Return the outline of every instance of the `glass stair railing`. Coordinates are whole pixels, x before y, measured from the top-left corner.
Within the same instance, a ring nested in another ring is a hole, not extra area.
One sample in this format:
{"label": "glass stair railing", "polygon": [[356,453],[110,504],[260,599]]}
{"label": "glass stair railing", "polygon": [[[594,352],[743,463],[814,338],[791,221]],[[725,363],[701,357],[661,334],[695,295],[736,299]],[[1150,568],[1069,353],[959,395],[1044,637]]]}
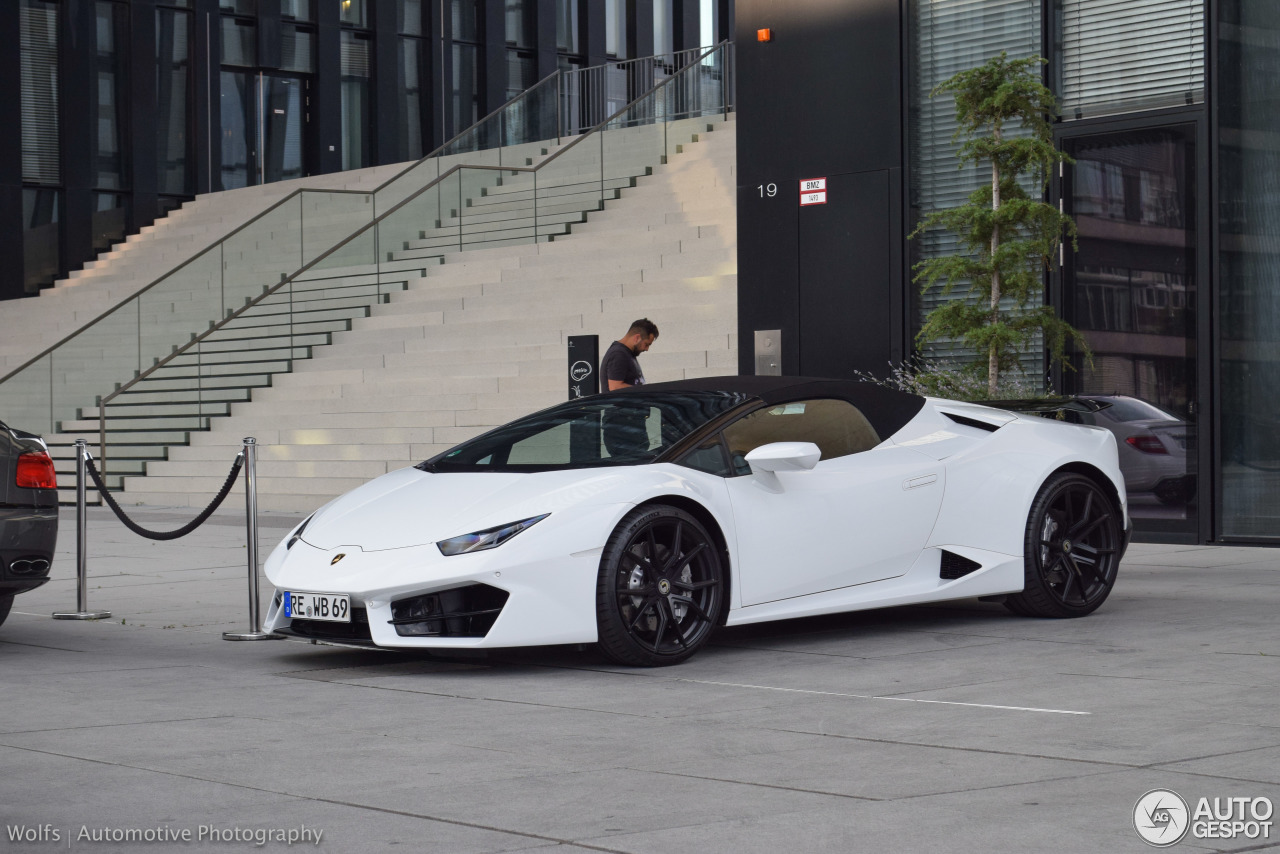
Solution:
{"label": "glass stair railing", "polygon": [[575,87],[554,74],[371,193],[300,190],[0,381],[0,408],[8,423],[45,434],[55,455],[68,457],[72,434],[91,438],[109,487],[119,489],[125,477],[143,475],[147,462],[166,458],[168,446],[189,443],[190,432],[203,430],[280,373],[346,328],[453,252],[551,240],[562,236],[708,128],[708,117],[726,115],[731,107],[731,44],[723,44],[706,51],[598,124],[570,138],[559,132],[572,125],[563,108]]}

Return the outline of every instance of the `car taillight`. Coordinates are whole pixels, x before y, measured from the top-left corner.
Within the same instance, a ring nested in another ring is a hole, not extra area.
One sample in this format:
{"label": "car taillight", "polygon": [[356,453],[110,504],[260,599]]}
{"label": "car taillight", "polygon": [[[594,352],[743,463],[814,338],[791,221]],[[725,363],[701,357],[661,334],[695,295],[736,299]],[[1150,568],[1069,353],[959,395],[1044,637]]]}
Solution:
{"label": "car taillight", "polygon": [[20,455],[17,460],[15,483],[18,488],[53,489],[57,488],[55,471],[53,462],[46,452],[28,452]]}
{"label": "car taillight", "polygon": [[1127,444],[1144,453],[1153,454],[1162,454],[1167,455],[1169,452],[1156,436],[1131,436],[1125,439]]}

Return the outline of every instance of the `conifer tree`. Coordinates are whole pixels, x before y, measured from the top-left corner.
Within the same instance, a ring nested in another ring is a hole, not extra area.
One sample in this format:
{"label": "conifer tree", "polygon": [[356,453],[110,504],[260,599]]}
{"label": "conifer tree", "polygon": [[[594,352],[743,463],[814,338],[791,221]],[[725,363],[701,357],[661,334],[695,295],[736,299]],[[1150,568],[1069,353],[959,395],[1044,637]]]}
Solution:
{"label": "conifer tree", "polygon": [[[980,66],[957,74],[935,88],[930,95],[954,94],[958,127],[954,139],[965,139],[957,155],[962,165],[990,163],[991,181],[970,194],[965,205],[927,215],[911,237],[938,226],[956,234],[962,254],[928,259],[917,264],[915,282],[924,292],[941,284],[943,296],[967,285],[967,298],[951,299],[930,312],[918,336],[918,344],[945,338],[962,340],[985,360],[988,398],[996,398],[1001,370],[1011,369],[1040,332],[1053,362],[1061,364],[1068,339],[1088,353],[1083,337],[1043,302],[1043,275],[1052,266],[1065,233],[1074,245],[1075,227],[1070,218],[1040,199],[1056,165],[1070,159],[1054,147],[1049,117],[1057,109],[1053,94],[1039,80],[1043,58],[1009,59],[1004,52]],[[1018,183],[1021,176],[1029,176],[1042,191],[1033,199]],[[984,366],[980,360],[969,369],[980,373]],[[1018,126],[1026,133],[1010,136],[1009,131]]]}

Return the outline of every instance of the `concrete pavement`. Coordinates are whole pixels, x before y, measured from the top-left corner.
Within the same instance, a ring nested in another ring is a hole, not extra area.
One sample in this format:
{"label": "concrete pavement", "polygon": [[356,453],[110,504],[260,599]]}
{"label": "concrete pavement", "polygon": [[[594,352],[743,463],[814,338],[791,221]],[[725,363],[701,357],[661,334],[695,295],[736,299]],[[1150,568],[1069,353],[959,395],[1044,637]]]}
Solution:
{"label": "concrete pavement", "polygon": [[[1200,798],[1280,798],[1280,551],[1246,548],[1134,545],[1110,600],[1092,617],[1075,621],[1031,621],[978,601],[816,618],[723,631],[690,663],[655,671],[608,666],[592,649],[546,648],[462,660],[316,646],[296,641],[224,643],[220,632],[248,625],[243,511],[226,510],[186,539],[160,544],[132,535],[104,509],[90,511],[90,607],[112,610],[111,620],[89,623],[52,621],[49,613],[74,607],[74,519],[65,513],[54,582],[18,598],[0,636],[0,837],[12,851],[283,850],[293,844],[324,851],[504,852],[554,848],[621,852],[1018,851],[1141,852],[1149,849],[1132,826],[1135,802],[1150,789],[1171,788],[1195,809]],[[1184,839],[1174,851],[1280,850],[1280,816],[1266,838]],[[177,528],[193,511],[130,508],[149,528]],[[262,518],[263,556],[299,517],[271,514]]]}

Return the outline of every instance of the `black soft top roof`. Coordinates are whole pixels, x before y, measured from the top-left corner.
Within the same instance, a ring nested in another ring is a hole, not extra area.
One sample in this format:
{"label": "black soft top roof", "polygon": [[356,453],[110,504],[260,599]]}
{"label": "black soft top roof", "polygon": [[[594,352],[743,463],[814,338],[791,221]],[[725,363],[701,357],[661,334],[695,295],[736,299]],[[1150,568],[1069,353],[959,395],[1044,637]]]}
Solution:
{"label": "black soft top roof", "polygon": [[611,392],[617,394],[666,392],[677,393],[702,392],[727,392],[747,395],[769,405],[812,398],[834,398],[846,400],[862,412],[882,440],[897,432],[923,408],[925,399],[917,395],[890,389],[870,382],[804,377],[754,376],[749,375],[700,378],[650,384]]}

